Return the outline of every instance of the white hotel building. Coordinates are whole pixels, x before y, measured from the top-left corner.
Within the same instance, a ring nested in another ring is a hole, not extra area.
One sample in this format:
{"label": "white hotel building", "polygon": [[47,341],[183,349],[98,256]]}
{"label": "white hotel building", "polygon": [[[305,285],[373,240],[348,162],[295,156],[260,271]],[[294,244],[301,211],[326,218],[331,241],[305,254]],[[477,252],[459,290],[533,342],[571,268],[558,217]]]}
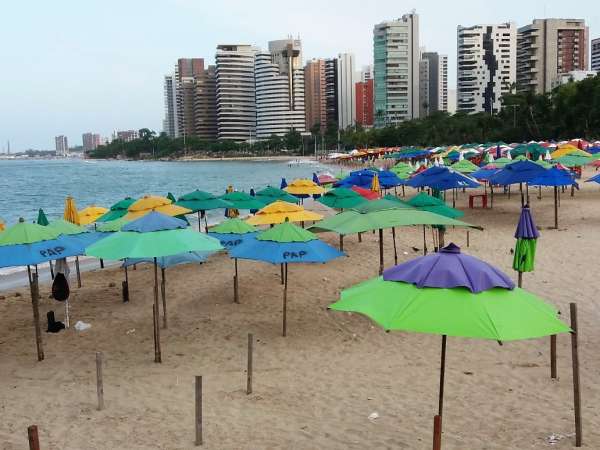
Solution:
{"label": "white hotel building", "polygon": [[517,30],[515,24],[510,23],[495,25],[478,25],[470,27],[458,26],[457,35],[457,54],[458,58],[457,69],[457,111],[468,113],[486,112],[491,114],[496,113],[501,109],[501,96],[509,92],[516,81],[516,52]]}

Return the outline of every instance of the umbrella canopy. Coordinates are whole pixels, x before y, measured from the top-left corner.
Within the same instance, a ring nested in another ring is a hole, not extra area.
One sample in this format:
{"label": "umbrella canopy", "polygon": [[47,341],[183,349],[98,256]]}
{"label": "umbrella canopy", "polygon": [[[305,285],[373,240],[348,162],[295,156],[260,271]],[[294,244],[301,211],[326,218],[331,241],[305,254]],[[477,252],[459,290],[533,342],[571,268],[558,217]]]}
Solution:
{"label": "umbrella canopy", "polygon": [[182,196],[177,200],[176,204],[193,212],[213,210],[213,209],[228,208],[233,207],[230,203],[211,193],[199,190],[195,190]]}
{"label": "umbrella canopy", "polygon": [[474,164],[470,161],[466,159],[463,159],[451,165],[450,167],[455,170],[461,173],[467,174],[471,174],[479,169],[479,167]]}
{"label": "umbrella canopy", "polygon": [[114,204],[110,207],[109,211],[97,219],[96,222],[107,222],[119,219],[127,214],[129,207],[136,201],[130,197],[126,197],[126,198]]}
{"label": "umbrella canopy", "polygon": [[172,204],[171,200],[170,200],[165,197],[147,195],[132,203],[128,208],[128,212],[124,217],[129,220],[138,219],[152,212],[156,212],[168,216],[177,216],[190,213],[191,211],[186,208]]}
{"label": "umbrella canopy", "polygon": [[585,156],[590,156],[590,154],[581,150],[577,147],[570,144],[566,144],[566,145],[559,146],[559,148],[551,153],[551,158],[555,160],[561,157],[572,154],[579,154],[577,153],[582,152],[587,155],[583,155]]}
{"label": "umbrella canopy", "polygon": [[600,174],[598,174],[584,181],[587,182],[594,182],[600,184]]}
{"label": "umbrella canopy", "polygon": [[580,167],[588,164],[594,161],[594,158],[590,156],[585,156],[574,154],[569,154],[555,159],[555,161],[566,167]]}
{"label": "umbrella canopy", "polygon": [[87,255],[110,260],[116,260],[128,258],[142,258],[170,256],[187,252],[202,251],[217,251],[223,248],[217,239],[191,230],[184,221],[156,212],[150,212],[144,216],[125,225],[118,231],[86,249]]}
{"label": "umbrella canopy", "polygon": [[374,200],[379,198],[379,195],[375,192],[371,191],[370,189],[366,189],[358,186],[353,186],[352,185],[351,190],[357,193],[363,197],[367,200]]}
{"label": "umbrella canopy", "polygon": [[531,180],[528,184],[535,186],[568,186],[574,184],[575,182],[573,175],[568,171],[561,169],[557,167],[553,167],[548,169],[543,173],[539,176]]}
{"label": "umbrella canopy", "polygon": [[48,227],[36,224],[28,223],[21,218],[18,223],[6,229],[0,236],[0,246],[23,244],[27,244],[54,239],[58,237],[60,233]]}
{"label": "umbrella canopy", "polygon": [[390,169],[390,171],[396,174],[399,179],[404,180],[408,179],[414,170],[409,164],[402,162],[398,162],[395,166]]}
{"label": "umbrella canopy", "polygon": [[259,231],[258,229],[239,218],[231,218],[212,228],[208,235],[217,239],[218,239],[223,247],[227,249],[230,249],[239,245],[248,239],[253,239]]}
{"label": "umbrella canopy", "polygon": [[[156,259],[157,265],[163,269],[179,265],[205,262],[210,255],[215,252],[187,252],[177,255],[161,257]],[[146,263],[151,264],[154,262],[154,258],[128,258],[123,261],[122,267],[129,267],[133,265]]]}
{"label": "umbrella canopy", "polygon": [[94,222],[108,212],[109,212],[109,209],[102,207],[91,205],[78,212],[79,222],[80,225],[86,225],[90,224]]}
{"label": "umbrella canopy", "polygon": [[521,287],[522,279],[521,273],[526,272],[530,272],[534,270],[535,255],[537,239],[540,235],[534,221],[529,207],[526,205],[522,208],[521,213],[514,236],[517,240],[513,260],[513,269],[519,272],[519,287]]}
{"label": "umbrella canopy", "polygon": [[338,181],[338,179],[334,176],[328,173],[322,173],[318,174],[318,180],[320,185],[331,184],[332,184]]}
{"label": "umbrella canopy", "polygon": [[255,209],[261,209],[264,205],[261,201],[254,197],[244,192],[238,191],[233,191],[227,193],[220,197],[221,199],[225,201],[231,205],[229,208],[248,210]]}
{"label": "umbrella canopy", "polygon": [[452,169],[447,167],[436,167],[434,166],[414,176],[406,183],[414,188],[427,186],[437,190],[445,190],[457,188],[475,188],[481,185],[474,179]]}
{"label": "umbrella canopy", "polygon": [[528,154],[530,159],[537,160],[541,156],[545,155],[547,149],[541,145],[537,143],[532,142],[532,143],[518,145],[518,146],[511,150],[511,154],[513,157],[522,156],[527,157]]}
{"label": "umbrella canopy", "polygon": [[384,188],[386,189],[403,184],[402,180],[398,176],[394,171],[380,171],[376,169],[364,169],[362,170],[351,172],[347,177],[334,184],[335,187],[344,187],[349,188],[353,186],[357,186],[366,189],[372,190],[375,178],[377,178],[377,182],[380,188]]}
{"label": "umbrella canopy", "polygon": [[260,201],[265,205],[272,203],[279,200],[290,203],[295,203],[299,200],[294,196],[281,189],[276,188],[271,186],[265,188],[256,192],[256,199]]}
{"label": "umbrella canopy", "polygon": [[315,221],[323,219],[323,216],[314,212],[305,210],[303,207],[294,203],[289,203],[281,201],[276,201],[264,207],[253,216],[247,219],[246,222],[251,225],[262,225],[279,224],[286,221],[293,222]]}
{"label": "umbrella canopy", "polygon": [[420,192],[409,200],[407,203],[414,208],[425,211],[428,211],[440,215],[452,218],[459,218],[465,215],[463,212],[457,209],[447,206],[444,201],[440,199],[427,194],[424,192]]}
{"label": "umbrella canopy", "polygon": [[498,168],[500,169],[513,162],[512,159],[505,157],[499,157],[501,158],[497,158],[493,161],[493,165]]}
{"label": "umbrella canopy", "polygon": [[439,252],[415,259],[385,271],[382,277],[376,278],[342,291],[340,300],[329,307],[334,310],[356,312],[366,315],[386,330],[399,330],[462,337],[506,341],[535,338],[569,332],[570,328],[558,319],[556,310],[534,295],[518,288],[514,288],[514,284],[505,274],[480,260],[472,257],[466,258],[455,245],[450,244]]}
{"label": "umbrella canopy", "polygon": [[335,188],[330,190],[321,196],[317,201],[329,207],[337,209],[346,209],[354,207],[367,200],[356,192],[350,189],[341,187],[339,188]]}
{"label": "umbrella canopy", "polygon": [[297,196],[307,196],[317,194],[321,194],[325,193],[325,189],[317,184],[311,180],[307,179],[296,179],[291,183],[284,188],[283,189],[290,194]]}
{"label": "umbrella canopy", "polygon": [[122,216],[121,218],[105,222],[101,224],[97,227],[97,232],[113,232],[120,231],[123,226],[130,222]]}
{"label": "umbrella canopy", "polygon": [[43,209],[40,208],[38,212],[38,217],[36,223],[39,225],[44,226],[48,225],[49,222],[43,210]]}
{"label": "umbrella canopy", "polygon": [[60,235],[74,235],[88,232],[85,228],[79,225],[76,225],[63,219],[59,219],[49,223],[46,227],[54,231]]}
{"label": "umbrella canopy", "polygon": [[546,169],[532,161],[526,160],[522,160],[508,164],[501,170],[490,178],[490,181],[495,184],[501,185],[505,185],[528,182],[544,174]]}
{"label": "umbrella canopy", "polygon": [[63,216],[64,219],[79,226],[79,217],[75,203],[74,199],[70,196],[68,196],[65,201],[65,206]]}

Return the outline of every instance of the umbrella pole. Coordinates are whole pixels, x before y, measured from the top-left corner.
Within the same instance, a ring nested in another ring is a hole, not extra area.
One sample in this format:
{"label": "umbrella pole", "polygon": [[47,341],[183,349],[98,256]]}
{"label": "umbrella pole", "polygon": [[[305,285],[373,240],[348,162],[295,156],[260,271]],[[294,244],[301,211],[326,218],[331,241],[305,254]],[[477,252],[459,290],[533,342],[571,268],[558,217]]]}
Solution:
{"label": "umbrella pole", "polygon": [[443,334],[442,339],[441,356],[440,375],[439,392],[439,396],[438,415],[442,417],[443,407],[444,386],[445,378],[446,346],[447,336]]}
{"label": "umbrella pole", "polygon": [[490,209],[493,209],[494,191],[493,188],[493,185],[490,181],[490,192],[491,194]]}
{"label": "umbrella pole", "polygon": [[79,262],[78,256],[76,256],[76,260],[75,261],[77,278],[78,288],[81,288],[82,286],[81,282],[81,278]]}
{"label": "umbrella pole", "polygon": [[206,212],[204,216],[205,222],[205,228],[207,234],[209,232],[208,227]]}
{"label": "umbrella pole", "polygon": [[51,277],[51,279],[54,280],[54,269],[52,261],[50,259],[49,264],[50,271]]}
{"label": "umbrella pole", "polygon": [[522,271],[518,271],[518,287],[521,288],[522,288],[523,273]]}
{"label": "umbrella pole", "polygon": [[198,230],[199,232],[203,231],[201,229],[202,220],[201,219],[201,215],[200,211],[197,211],[198,223]]}
{"label": "umbrella pole", "polygon": [[281,278],[281,283],[283,286],[284,282],[284,273],[283,262],[280,266]]}
{"label": "umbrella pole", "polygon": [[528,187],[529,187],[528,183],[525,184],[526,198],[526,203],[529,204],[530,202],[529,195],[529,191]]}
{"label": "umbrella pole", "polygon": [[234,303],[239,303],[239,299],[238,280],[238,259],[234,258],[235,273],[234,278]]}
{"label": "umbrella pole", "polygon": [[402,197],[405,197],[405,187],[406,186],[402,185]]}
{"label": "umbrella pole", "polygon": [[438,243],[439,241],[438,251],[444,247],[444,230],[441,228],[439,228],[438,231]]}
{"label": "umbrella pole", "polygon": [[285,337],[287,333],[287,298],[288,276],[288,265],[286,262],[285,264],[284,278],[285,280],[284,284],[283,299],[283,336]]}
{"label": "umbrella pole", "polygon": [[554,185],[554,225],[555,229],[558,229],[558,187]]}
{"label": "umbrella pole", "polygon": [[128,278],[128,271],[127,267],[124,267],[125,276],[125,280],[122,285],[122,289],[123,303],[127,303],[129,300]]}
{"label": "umbrella pole", "polygon": [[163,308],[163,328],[167,329],[167,321],[166,300],[166,286],[165,269],[161,267],[161,293]]}
{"label": "umbrella pole", "polygon": [[398,258],[396,242],[396,236],[395,227],[392,227],[393,248],[394,250],[394,259],[396,266],[398,263]]}
{"label": "umbrella pole", "polygon": [[423,255],[427,255],[427,251],[426,234],[426,228],[424,224],[423,227]]}
{"label": "umbrella pole", "polygon": [[379,264],[379,275],[382,275],[384,266],[383,242],[383,229],[379,228],[379,247],[380,259]]}
{"label": "umbrella pole", "polygon": [[155,363],[161,363],[160,336],[160,329],[158,325],[159,317],[158,287],[158,275],[157,260],[155,256],[154,261],[154,293],[153,316],[154,337],[155,353]]}
{"label": "umbrella pole", "polygon": [[359,231],[358,236],[358,242],[361,243],[362,241],[362,235]]}
{"label": "umbrella pole", "polygon": [[541,200],[542,198],[542,191],[541,184],[538,188],[538,200]]}
{"label": "umbrella pole", "polygon": [[[30,287],[32,303],[33,314],[35,334],[37,351],[38,361],[42,361],[44,359],[44,355],[42,337],[40,325],[39,308],[39,287],[37,274],[33,274],[31,280]],[[30,266],[27,266],[29,274],[30,272]]]}
{"label": "umbrella pole", "polygon": [[339,250],[342,251],[344,250],[343,245],[343,236],[344,235],[340,234],[339,239]]}

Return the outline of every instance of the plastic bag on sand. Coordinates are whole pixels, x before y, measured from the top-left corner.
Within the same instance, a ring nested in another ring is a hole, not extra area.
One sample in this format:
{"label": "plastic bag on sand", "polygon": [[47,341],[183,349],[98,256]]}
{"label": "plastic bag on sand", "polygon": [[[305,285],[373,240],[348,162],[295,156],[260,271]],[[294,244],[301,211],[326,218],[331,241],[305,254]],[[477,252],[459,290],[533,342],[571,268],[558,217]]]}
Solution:
{"label": "plastic bag on sand", "polygon": [[78,331],[84,331],[90,328],[91,328],[91,324],[86,323],[82,321],[77,321],[74,327]]}

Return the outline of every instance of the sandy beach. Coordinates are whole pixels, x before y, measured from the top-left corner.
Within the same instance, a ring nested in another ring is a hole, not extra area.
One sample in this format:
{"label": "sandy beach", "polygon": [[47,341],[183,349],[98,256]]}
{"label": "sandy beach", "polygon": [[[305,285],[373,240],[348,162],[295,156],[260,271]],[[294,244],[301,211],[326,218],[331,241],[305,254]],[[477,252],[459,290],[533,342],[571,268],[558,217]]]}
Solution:
{"label": "sandy beach", "polygon": [[[27,426],[37,423],[43,450],[120,449],[189,449],[194,448],[194,375],[204,376],[204,449],[430,449],[433,417],[436,412],[441,337],[398,332],[386,333],[363,316],[327,311],[327,306],[338,299],[341,290],[378,274],[377,234],[366,233],[361,244],[354,235],[343,240],[348,256],[324,265],[289,266],[288,337],[281,337],[281,293],[278,267],[258,262],[239,262],[241,304],[233,304],[233,261],[221,253],[202,264],[167,269],[168,330],[161,330],[163,364],[153,363],[152,308],[152,269],[144,265],[129,274],[131,302],[121,303],[122,270],[111,268],[83,273],[83,288],[71,291],[71,320],[89,322],[93,328],[81,333],[72,328],[57,334],[43,333],[46,360],[37,363],[29,292],[25,287],[1,293],[0,364],[0,450],[27,449]],[[569,335],[558,337],[558,380],[550,380],[549,339],[507,343],[448,338],[443,446],[444,450],[574,449],[573,394]],[[579,314],[584,449],[600,449],[600,358],[596,355],[600,340],[596,269],[599,264],[600,186],[583,182],[573,198],[564,193],[559,213],[559,230],[548,229],[553,223],[552,190],[546,189],[541,201],[531,188],[531,207],[540,232],[535,272],[524,275],[524,287],[558,307],[568,323],[569,302],[577,301]],[[495,196],[494,209],[467,209],[468,194],[461,193],[456,207],[465,211],[464,221],[484,227],[484,231],[470,231],[470,247],[466,249],[466,230],[449,230],[445,240],[497,266],[516,279],[510,251],[520,207],[518,196]],[[398,231],[399,262],[422,254],[422,229],[408,228]],[[246,396],[246,356],[247,332],[255,335],[254,392]],[[105,409],[97,412],[95,355],[104,352]],[[50,284],[41,285],[41,318],[52,308],[61,321],[63,306],[49,299]],[[390,230],[385,233],[386,268],[394,264]],[[338,235],[322,234],[324,240],[337,247]],[[594,172],[588,169],[584,180]]]}

